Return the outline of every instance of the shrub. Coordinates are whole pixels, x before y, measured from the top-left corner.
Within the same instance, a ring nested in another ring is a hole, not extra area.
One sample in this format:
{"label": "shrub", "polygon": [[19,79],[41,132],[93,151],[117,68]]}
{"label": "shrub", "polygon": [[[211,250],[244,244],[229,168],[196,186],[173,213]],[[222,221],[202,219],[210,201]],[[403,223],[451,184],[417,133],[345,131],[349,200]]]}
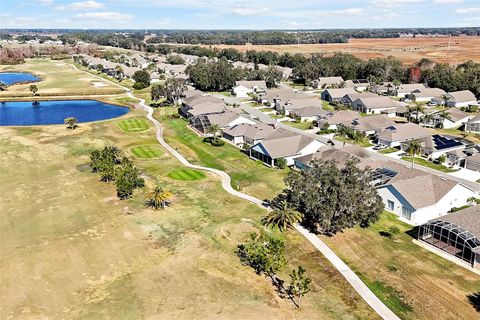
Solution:
{"label": "shrub", "polygon": [[276,166],[280,169],[285,169],[287,166],[287,161],[283,158],[278,158],[280,159],[276,159],[275,162]]}
{"label": "shrub", "polygon": [[225,142],[223,140],[217,139],[218,140],[212,139],[210,143],[212,146],[221,147],[219,146],[224,146],[225,144]]}
{"label": "shrub", "polygon": [[148,85],[142,82],[135,82],[135,85],[134,83],[133,88],[137,90],[141,90],[147,87],[148,87]]}

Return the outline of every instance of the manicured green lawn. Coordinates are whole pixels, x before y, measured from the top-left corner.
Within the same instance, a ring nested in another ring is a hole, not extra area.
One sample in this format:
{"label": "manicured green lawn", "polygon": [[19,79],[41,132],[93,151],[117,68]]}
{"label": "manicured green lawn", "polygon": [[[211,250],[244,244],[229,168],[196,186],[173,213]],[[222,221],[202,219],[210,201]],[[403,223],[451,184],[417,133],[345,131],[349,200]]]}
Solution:
{"label": "manicured green lawn", "polygon": [[399,151],[399,149],[393,148],[388,148],[380,150],[379,149],[378,153],[385,154],[393,153]]}
{"label": "manicured green lawn", "polygon": [[268,112],[275,111],[275,110],[271,108],[266,107],[264,108],[260,108],[259,110],[263,112]]}
{"label": "manicured green lawn", "polygon": [[369,147],[374,145],[367,139],[366,138],[356,142],[347,138],[348,137],[340,136],[335,136],[335,138],[336,140],[352,144],[356,144],[362,147]]}
{"label": "manicured green lawn", "polygon": [[143,119],[125,119],[127,120],[122,120],[117,122],[117,126],[122,130],[125,132],[133,132],[144,131],[150,128],[147,122]]}
{"label": "manicured green lawn", "polygon": [[289,126],[303,130],[305,130],[312,129],[313,127],[312,122],[298,122],[284,121],[283,124],[289,125]]}
{"label": "manicured green lawn", "polygon": [[[439,164],[436,164],[432,162],[430,162],[422,158],[416,157],[415,156],[414,164],[424,166],[433,169],[443,172],[448,173],[458,171],[457,169],[451,169]],[[405,161],[412,162],[412,157],[408,156],[410,157],[402,157],[401,159]]]}
{"label": "manicured green lawn", "polygon": [[136,157],[141,158],[153,158],[160,157],[163,153],[163,152],[158,145],[141,145],[143,146],[138,146],[131,149],[131,151]]}
{"label": "manicured green lawn", "polygon": [[187,181],[191,181],[198,180],[202,179],[206,177],[205,173],[201,171],[190,169],[180,169],[169,173],[168,176],[169,177],[176,180]]}

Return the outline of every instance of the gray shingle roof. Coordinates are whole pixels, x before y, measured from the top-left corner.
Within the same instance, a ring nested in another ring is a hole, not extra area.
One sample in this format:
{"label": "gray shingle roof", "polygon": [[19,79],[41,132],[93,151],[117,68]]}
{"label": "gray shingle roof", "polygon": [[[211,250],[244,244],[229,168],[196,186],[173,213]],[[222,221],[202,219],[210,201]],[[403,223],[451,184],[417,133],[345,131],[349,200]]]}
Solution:
{"label": "gray shingle roof", "polygon": [[461,102],[465,102],[476,101],[476,97],[475,96],[471,91],[467,90],[465,90],[461,91],[449,92],[448,95],[450,97],[450,101],[457,103]]}
{"label": "gray shingle roof", "polygon": [[314,139],[302,134],[298,134],[290,130],[278,129],[274,133],[263,140],[261,144],[272,158],[274,159],[286,157],[298,154],[301,150],[314,141]]}
{"label": "gray shingle roof", "polygon": [[473,206],[453,213],[451,213],[442,217],[433,220],[438,220],[452,223],[461,227],[467,230],[474,235],[480,240],[480,206]]}

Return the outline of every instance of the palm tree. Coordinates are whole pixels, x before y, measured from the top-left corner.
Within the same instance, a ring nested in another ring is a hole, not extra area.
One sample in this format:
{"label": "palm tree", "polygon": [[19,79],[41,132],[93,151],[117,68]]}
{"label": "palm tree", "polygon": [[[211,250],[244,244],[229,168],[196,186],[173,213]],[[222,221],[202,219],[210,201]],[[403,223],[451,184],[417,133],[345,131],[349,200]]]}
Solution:
{"label": "palm tree", "polygon": [[220,132],[221,129],[219,125],[217,124],[212,124],[208,129],[208,133],[211,133],[213,136],[213,141],[216,142],[217,142],[218,136],[217,138],[217,133]]}
{"label": "palm tree", "polygon": [[34,96],[35,96],[37,91],[38,91],[38,88],[35,84],[31,84],[33,85],[30,85],[29,90],[31,91]]}
{"label": "palm tree", "polygon": [[444,110],[438,113],[438,114],[441,119],[441,123],[440,121],[439,125],[442,130],[444,127],[444,120],[448,120],[450,119],[450,115]]}
{"label": "palm tree", "polygon": [[155,209],[159,209],[159,208],[163,209],[167,206],[170,205],[171,201],[170,200],[173,194],[171,192],[165,191],[164,192],[163,188],[157,185],[152,191],[147,194],[147,196],[146,205]]}
{"label": "palm tree", "polygon": [[425,114],[422,120],[423,123],[425,124],[429,124],[431,123],[433,119],[433,115],[428,113],[426,114]]}
{"label": "palm tree", "polygon": [[480,199],[478,198],[473,197],[469,197],[467,200],[467,203],[471,205],[479,205],[480,203]]}
{"label": "palm tree", "polygon": [[425,109],[425,108],[423,103],[417,103],[416,101],[414,108],[416,112],[416,122],[418,125],[419,121],[419,113],[424,113]]}
{"label": "palm tree", "polygon": [[68,117],[64,119],[64,123],[67,124],[67,128],[72,130],[76,128],[77,126],[77,119],[74,117]]}
{"label": "palm tree", "polygon": [[413,140],[409,145],[407,149],[407,152],[412,155],[412,169],[414,165],[414,160],[416,155],[420,152],[421,148],[421,147],[420,143],[416,140]]}
{"label": "palm tree", "polygon": [[302,215],[297,211],[293,210],[286,200],[283,200],[279,203],[278,208],[275,208],[266,215],[262,220],[263,224],[267,226],[276,227],[281,231],[285,231],[289,228],[291,228],[297,223],[302,220]]}

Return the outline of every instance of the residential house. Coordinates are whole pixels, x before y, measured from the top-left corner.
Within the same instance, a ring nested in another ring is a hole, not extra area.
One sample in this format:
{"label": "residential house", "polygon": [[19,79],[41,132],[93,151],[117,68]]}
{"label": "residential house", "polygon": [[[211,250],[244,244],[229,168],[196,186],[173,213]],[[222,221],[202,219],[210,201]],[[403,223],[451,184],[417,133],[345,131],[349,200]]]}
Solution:
{"label": "residential house", "polygon": [[426,129],[416,124],[412,123],[406,123],[402,124],[395,124],[394,126],[388,127],[378,134],[377,135],[377,145],[384,145],[390,147],[398,147],[407,142],[414,140],[422,139],[431,136],[431,133]]}
{"label": "residential house", "polygon": [[242,123],[223,130],[223,137],[229,141],[233,144],[237,146],[252,145],[256,144],[260,142],[267,137],[273,134],[275,130],[274,126],[261,123],[250,124],[248,123]]}
{"label": "residential house", "polygon": [[468,122],[470,115],[467,113],[455,107],[453,107],[443,111],[439,111],[432,114],[429,121],[424,121],[423,125],[430,127],[439,127],[444,129],[448,129],[457,128]]}
{"label": "residential house", "polygon": [[392,83],[394,82],[384,82],[380,84],[372,83],[370,85],[370,91],[373,93],[380,95],[390,95],[394,92],[395,88],[395,85]]}
{"label": "residential house", "polygon": [[316,106],[309,106],[301,108],[297,109],[294,109],[289,112],[290,117],[291,117],[302,122],[306,122],[317,121],[321,118],[326,116],[331,113],[330,112],[330,111],[325,110],[320,107]]}
{"label": "residential house", "polygon": [[297,110],[299,109],[303,109],[307,107],[315,107],[321,109],[323,105],[322,101],[320,99],[302,94],[298,94],[295,96],[291,96],[290,98],[275,105],[275,109],[279,112],[288,116],[289,116]]}
{"label": "residential house", "polygon": [[345,87],[351,87],[355,89],[356,91],[361,92],[367,91],[370,85],[370,82],[366,79],[356,79],[352,80],[346,80],[345,83]]}
{"label": "residential house", "polygon": [[340,125],[344,126],[365,134],[367,136],[376,134],[383,131],[386,128],[391,127],[397,124],[388,117],[389,116],[383,115],[372,115],[374,116],[360,117],[356,118],[350,121],[346,121],[341,123]]}
{"label": "residential house", "polygon": [[464,131],[469,132],[476,133],[480,133],[480,114],[478,114],[469,120],[465,123],[465,127]]}
{"label": "residential house", "polygon": [[449,92],[446,96],[446,100],[445,102],[447,106],[460,108],[461,107],[466,107],[470,105],[476,105],[478,104],[477,100],[475,96],[471,91],[467,90],[465,90],[461,91]]}
{"label": "residential house", "polygon": [[480,171],[480,152],[478,152],[470,156],[465,159],[465,168],[476,171]]}
{"label": "residential house", "polygon": [[[338,166],[344,167],[348,160],[354,157],[360,160],[362,164],[366,160],[368,155],[363,148],[357,146],[353,146],[345,147],[340,149],[338,148],[325,145],[320,148],[317,152],[300,157],[294,159],[294,164],[295,168],[303,170],[311,167],[313,161],[320,161],[322,162],[332,160],[336,162]],[[360,162],[358,166],[361,166]]]}
{"label": "residential house", "polygon": [[321,128],[326,128],[330,130],[336,130],[339,125],[346,122],[350,122],[360,117],[360,114],[357,112],[349,110],[343,110],[345,111],[330,112],[323,116],[318,119],[318,126]]}
{"label": "residential house", "polygon": [[221,100],[212,96],[206,95],[193,95],[192,97],[186,98],[182,100],[182,105],[179,110],[180,115],[188,119],[192,117],[197,116],[201,114],[220,113],[224,112],[226,109],[225,103]]}
{"label": "residential house", "polygon": [[382,199],[385,205],[385,209],[399,216],[401,220],[414,225],[418,225],[447,214],[452,208],[461,207],[467,204],[467,199],[475,195],[475,191],[453,180],[451,180],[403,165],[389,161],[381,167],[387,169],[393,177],[383,185],[378,187],[378,192]]}
{"label": "residential house", "polygon": [[394,90],[394,95],[397,97],[406,97],[406,96],[411,94],[413,91],[418,90],[422,90],[426,88],[424,84],[416,83],[418,84],[403,84],[398,87]]}
{"label": "residential house", "polygon": [[438,88],[425,88],[421,89],[414,89],[408,97],[412,100],[418,103],[425,102],[430,103],[434,103],[438,105],[444,104],[443,103],[443,99],[446,94],[447,93],[443,90]]}
{"label": "residential house", "polygon": [[343,97],[341,102],[346,105],[349,106],[351,106],[353,101],[354,101],[360,98],[367,98],[378,97],[378,95],[370,92],[366,92],[364,93],[352,93],[348,94]]}
{"label": "residential house", "polygon": [[236,81],[236,85],[237,86],[233,87],[233,91],[236,96],[240,98],[247,98],[249,93],[257,93],[264,92],[267,88],[265,81],[261,80],[262,81]]}
{"label": "residential house", "polygon": [[465,150],[466,146],[460,139],[453,137],[436,134],[419,140],[422,147],[421,153],[431,159],[437,159],[443,155],[448,156],[447,154],[450,152]]}
{"label": "residential house", "polygon": [[361,112],[368,114],[379,114],[384,113],[390,116],[395,116],[398,108],[403,106],[398,102],[393,100],[388,97],[384,96],[379,96],[375,97],[361,97],[351,103],[352,109]]}
{"label": "residential house", "polygon": [[302,156],[316,152],[320,147],[324,145],[323,143],[306,135],[296,133],[290,130],[278,129],[271,135],[260,142],[252,146],[249,150],[251,158],[260,160],[267,165],[272,167],[275,166],[278,159],[285,159],[288,166],[294,165],[294,159]]}
{"label": "residential house", "polygon": [[237,125],[242,124],[255,124],[255,122],[248,117],[247,114],[242,114],[236,111],[230,110],[225,110],[224,112],[218,113],[199,114],[189,119],[190,126],[198,131],[203,134],[208,134],[212,125],[218,125],[222,130],[227,128],[231,128]]}
{"label": "residential house", "polygon": [[323,89],[326,88],[333,87],[337,87],[341,85],[344,81],[345,80],[341,77],[321,77],[316,81],[315,82],[314,87]]}
{"label": "residential house", "polygon": [[355,89],[353,88],[341,88],[337,89],[328,89],[322,92],[321,95],[321,99],[330,102],[340,102],[342,101],[344,96],[349,94],[353,94],[356,93]]}

